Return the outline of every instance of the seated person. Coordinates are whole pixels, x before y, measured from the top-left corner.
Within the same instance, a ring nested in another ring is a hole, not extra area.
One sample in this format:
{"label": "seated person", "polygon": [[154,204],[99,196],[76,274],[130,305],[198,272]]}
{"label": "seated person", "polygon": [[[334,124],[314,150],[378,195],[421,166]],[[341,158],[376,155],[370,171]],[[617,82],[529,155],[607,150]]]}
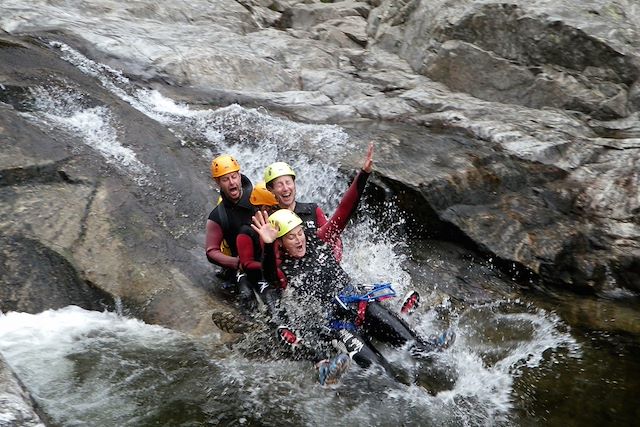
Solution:
{"label": "seated person", "polygon": [[[353,293],[353,286],[349,277],[339,264],[328,244],[345,228],[347,218],[334,216],[312,236],[305,234],[302,219],[290,210],[282,209],[268,216],[266,212],[257,212],[253,219],[252,227],[259,235],[264,244],[264,254],[262,266],[264,278],[282,288],[287,288],[292,304],[286,306],[287,316],[300,324],[304,324],[304,330],[311,357],[317,360],[326,355],[324,343],[335,339],[339,341],[350,358],[364,368],[374,363],[383,367],[388,373],[397,378],[391,366],[371,343],[372,338],[398,346],[410,343],[415,353],[426,353],[449,345],[453,338],[450,333],[426,341],[409,328],[407,324],[376,301],[354,307],[336,303],[335,297],[340,293]],[[329,361],[319,360],[321,383],[335,381],[348,366],[343,354]],[[294,335],[296,345],[301,341]],[[286,328],[287,333],[293,332],[290,328]],[[276,252],[281,261],[277,261]]]}

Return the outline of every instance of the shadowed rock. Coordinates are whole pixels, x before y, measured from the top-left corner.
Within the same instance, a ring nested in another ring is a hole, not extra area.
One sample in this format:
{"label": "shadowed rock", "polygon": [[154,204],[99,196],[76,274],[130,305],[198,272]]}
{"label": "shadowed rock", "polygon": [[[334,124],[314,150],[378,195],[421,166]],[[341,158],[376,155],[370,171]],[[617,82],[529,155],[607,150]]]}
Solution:
{"label": "shadowed rock", "polygon": [[[104,89],[99,82],[61,59],[48,47],[35,42],[4,37],[7,42],[0,46],[0,72],[4,82],[0,92],[5,103],[0,105],[0,131],[4,147],[0,155],[0,232],[2,236],[2,288],[6,293],[2,309],[34,312],[74,304],[101,310],[119,296],[127,310],[150,323],[157,323],[187,332],[206,333],[211,332],[210,310],[221,305],[211,294],[215,272],[207,265],[202,248],[203,213],[211,202],[209,181],[199,179],[199,170],[207,170],[209,160],[194,151],[182,149],[174,135]],[[111,126],[111,117],[124,126],[118,130]]]}

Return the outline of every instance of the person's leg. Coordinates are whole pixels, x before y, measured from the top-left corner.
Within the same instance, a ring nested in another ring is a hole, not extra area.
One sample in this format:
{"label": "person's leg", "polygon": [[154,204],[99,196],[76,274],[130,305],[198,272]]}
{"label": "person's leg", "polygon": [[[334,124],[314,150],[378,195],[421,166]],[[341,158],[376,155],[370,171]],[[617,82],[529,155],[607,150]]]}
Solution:
{"label": "person's leg", "polygon": [[257,302],[257,298],[254,292],[254,286],[247,275],[243,273],[239,273],[237,276],[237,283],[238,295],[239,303],[242,309],[249,313],[253,312],[258,306]]}
{"label": "person's leg", "polygon": [[416,333],[412,331],[405,321],[401,319],[379,303],[373,302],[367,305],[362,328],[366,334],[381,341],[389,343],[395,346],[399,346],[403,345],[409,341],[421,341]]}
{"label": "person's leg", "polygon": [[368,304],[364,320],[363,330],[367,335],[384,342],[397,346],[401,346],[408,342],[413,342],[412,351],[418,354],[425,354],[436,350],[440,350],[449,346],[455,339],[455,334],[451,331],[446,331],[440,335],[433,335],[426,339],[422,337],[412,330],[406,322],[380,304],[374,302]]}
{"label": "person's leg", "polygon": [[348,354],[361,368],[368,368],[374,365],[378,365],[382,367],[389,376],[402,383],[408,384],[405,375],[388,362],[386,358],[363,336],[354,331],[345,329],[335,330],[336,341],[335,346],[341,351]]}

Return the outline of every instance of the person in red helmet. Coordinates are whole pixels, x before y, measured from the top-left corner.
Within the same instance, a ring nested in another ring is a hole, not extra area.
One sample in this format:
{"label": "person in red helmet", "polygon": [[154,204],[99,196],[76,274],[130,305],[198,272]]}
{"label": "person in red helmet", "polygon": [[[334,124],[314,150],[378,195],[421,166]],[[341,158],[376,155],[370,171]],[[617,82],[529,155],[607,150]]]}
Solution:
{"label": "person in red helmet", "polygon": [[[240,172],[240,166],[236,159],[229,155],[220,155],[211,161],[211,174],[220,190],[220,203],[210,212],[206,224],[205,250],[207,258],[210,262],[223,268],[222,273],[223,279],[236,286],[241,305],[245,308],[252,309],[256,307],[256,299],[250,285],[242,275],[238,275],[240,267],[240,261],[236,244],[236,238],[241,227],[251,223],[251,218],[256,209],[251,203],[250,198],[253,188],[249,179]],[[222,250],[224,241],[228,249],[227,253]]]}

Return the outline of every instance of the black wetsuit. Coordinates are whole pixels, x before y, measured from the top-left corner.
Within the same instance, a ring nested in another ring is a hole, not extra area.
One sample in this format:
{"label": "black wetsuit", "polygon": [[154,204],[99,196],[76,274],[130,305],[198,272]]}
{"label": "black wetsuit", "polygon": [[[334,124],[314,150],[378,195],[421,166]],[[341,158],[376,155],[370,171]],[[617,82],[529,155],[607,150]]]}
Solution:
{"label": "black wetsuit", "polygon": [[[241,305],[250,311],[256,307],[257,302],[252,289],[252,285],[246,276],[239,276],[236,283],[236,273],[240,265],[236,240],[242,227],[251,223],[251,219],[256,209],[250,202],[250,197],[253,187],[247,176],[241,175],[242,196],[237,202],[233,202],[227,198],[225,194],[221,192],[222,201],[209,213],[206,231],[206,254],[209,261],[224,268],[223,278],[229,283],[236,284]],[[222,252],[220,246],[223,239],[226,241],[231,253],[230,257]]]}
{"label": "black wetsuit", "polygon": [[[372,344],[371,338],[398,346],[411,342],[428,350],[434,349],[410,329],[406,323],[377,302],[369,302],[364,309],[363,318],[359,318],[357,305],[352,304],[345,309],[334,298],[341,292],[352,292],[363,293],[357,286],[353,286],[349,277],[336,260],[330,247],[314,236],[307,238],[307,249],[303,258],[294,258],[284,254],[280,268],[288,280],[289,303],[286,295],[283,299],[288,317],[293,319],[297,325],[301,325],[308,343],[312,350],[310,354],[313,359],[321,359],[327,357],[325,343],[335,338],[343,343],[345,349],[360,366],[367,367],[374,363],[383,366],[391,375],[396,376],[390,365]],[[277,280],[276,260],[273,243],[264,247],[263,267],[266,281]]]}
{"label": "black wetsuit", "polygon": [[[256,210],[250,201],[250,196],[253,188],[249,179],[245,176],[241,174],[242,195],[239,201],[235,203],[228,199],[225,194],[221,192],[222,201],[210,213],[208,219],[219,226],[220,230],[216,228],[211,230],[207,229],[207,256],[210,262],[227,267],[224,263],[218,261],[217,257],[217,253],[220,249],[220,243],[219,238],[222,237],[226,240],[231,252],[231,256],[235,257],[239,256],[236,244],[236,238],[240,229],[243,225],[247,225],[251,224],[251,219]],[[238,262],[232,268],[237,268]],[[217,235],[221,230],[222,236]],[[211,239],[216,238],[215,242]]]}

